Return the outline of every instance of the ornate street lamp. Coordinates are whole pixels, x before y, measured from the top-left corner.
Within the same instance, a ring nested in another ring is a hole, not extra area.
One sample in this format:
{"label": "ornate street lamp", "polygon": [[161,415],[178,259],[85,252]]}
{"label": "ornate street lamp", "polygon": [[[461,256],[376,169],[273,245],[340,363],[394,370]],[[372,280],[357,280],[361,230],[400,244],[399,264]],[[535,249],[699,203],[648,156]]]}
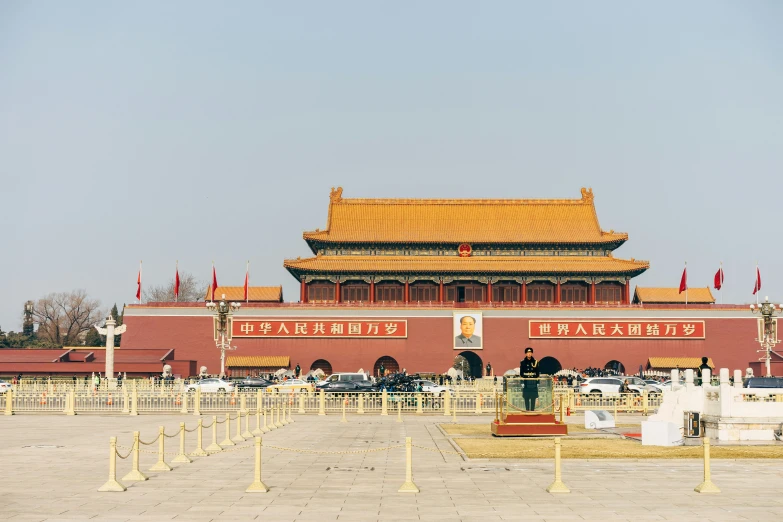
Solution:
{"label": "ornate street lamp", "polygon": [[758,339],[762,349],[758,351],[764,354],[759,360],[765,362],[766,374],[767,377],[771,376],[771,355],[776,344],[782,342],[777,339],[776,327],[777,323],[775,316],[781,313],[783,309],[783,305],[776,306],[769,302],[769,298],[765,296],[765,301],[759,305],[750,305],[751,312],[755,314],[760,312],[762,316],[758,326]]}
{"label": "ornate street lamp", "polygon": [[240,303],[234,302],[228,303],[225,299],[225,294],[223,294],[219,303],[215,303],[211,301],[206,303],[206,307],[213,312],[214,340],[215,338],[216,346],[221,352],[221,365],[220,378],[225,377],[225,362],[227,350],[234,350],[238,347],[230,345],[232,336],[233,313],[241,307]]}

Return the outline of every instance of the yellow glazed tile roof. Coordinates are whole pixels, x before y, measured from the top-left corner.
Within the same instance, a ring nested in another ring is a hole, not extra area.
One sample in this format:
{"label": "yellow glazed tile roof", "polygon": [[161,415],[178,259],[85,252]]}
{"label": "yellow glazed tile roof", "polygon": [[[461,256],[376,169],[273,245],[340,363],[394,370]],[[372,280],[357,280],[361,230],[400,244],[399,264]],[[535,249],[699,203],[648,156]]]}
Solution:
{"label": "yellow glazed tile roof", "polygon": [[[701,364],[701,357],[650,357],[648,360],[648,368],[655,369],[655,368],[670,369],[680,368],[681,369],[697,369]],[[710,357],[707,364],[714,369],[715,365]]]}
{"label": "yellow glazed tile roof", "polygon": [[[679,287],[666,287],[662,288],[642,287],[637,286],[635,292],[633,302],[637,302],[653,304],[662,303],[685,303],[686,296],[685,292],[679,293]],[[698,288],[688,288],[687,302],[695,304],[711,304],[715,302],[714,298],[709,287],[702,287]]]}
{"label": "yellow glazed tile roof", "polygon": [[[282,302],[282,286],[267,287],[255,286],[248,287],[248,297],[250,302]],[[217,300],[221,299],[222,294],[226,294],[226,299],[232,301],[244,301],[244,286],[219,286],[214,293],[214,299]],[[205,298],[208,301],[212,297],[211,286],[206,289]]]}
{"label": "yellow glazed tile roof", "polygon": [[332,189],[326,230],[318,230],[302,234],[306,240],[333,243],[347,242],[394,243],[475,243],[594,244],[623,243],[628,237],[626,233],[605,232],[600,227],[595,209],[592,190],[583,188],[581,199],[342,199],[342,188]]}
{"label": "yellow glazed tile roof", "polygon": [[227,356],[226,363],[226,367],[253,367],[276,368],[287,368],[290,363],[290,356]]}
{"label": "yellow glazed tile roof", "polygon": [[474,256],[465,258],[454,256],[351,256],[320,256],[303,259],[285,260],[283,266],[293,273],[313,272],[328,273],[421,273],[429,272],[454,273],[516,273],[525,274],[532,273],[547,274],[570,273],[633,273],[642,272],[650,267],[647,261],[617,259],[612,257],[568,256]]}

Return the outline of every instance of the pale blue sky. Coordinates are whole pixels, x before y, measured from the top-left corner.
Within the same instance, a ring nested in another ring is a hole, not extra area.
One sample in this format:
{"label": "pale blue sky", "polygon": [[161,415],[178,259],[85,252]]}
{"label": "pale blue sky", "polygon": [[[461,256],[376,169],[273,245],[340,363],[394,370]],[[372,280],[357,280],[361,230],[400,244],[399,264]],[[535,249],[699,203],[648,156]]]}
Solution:
{"label": "pale blue sky", "polygon": [[174,264],[207,280],[214,258],[220,283],[241,285],[247,258],[253,285],[283,284],[287,300],[298,300],[298,284],[282,267],[282,259],[310,254],[300,234],[325,225],[330,186],[344,186],[344,197],[511,198],[579,197],[580,186],[593,186],[601,226],[631,234],[616,256],[650,260],[653,268],[633,282],[641,286],[676,286],[686,259],[691,287],[708,285],[722,259],[726,274],[725,302],[750,302],[756,260],[761,264],[764,294],[783,301],[779,206],[783,185],[783,7],[781,2],[398,2],[34,2],[7,0],[0,3],[0,177],[3,254],[0,258],[0,327],[19,330],[23,301],[81,287],[108,305],[134,302],[137,261],[144,259],[145,283],[158,284],[173,276]]}

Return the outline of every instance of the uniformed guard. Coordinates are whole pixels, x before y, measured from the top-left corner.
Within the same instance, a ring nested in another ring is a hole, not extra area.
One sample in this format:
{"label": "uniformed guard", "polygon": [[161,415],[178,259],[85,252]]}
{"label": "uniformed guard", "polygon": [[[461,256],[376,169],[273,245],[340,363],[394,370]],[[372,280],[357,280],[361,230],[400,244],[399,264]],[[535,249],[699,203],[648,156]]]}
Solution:
{"label": "uniformed guard", "polygon": [[537,361],[533,356],[533,348],[528,346],[525,350],[525,358],[520,363],[520,375],[523,379],[523,396],[525,403],[525,409],[528,411],[534,411],[538,394],[538,379],[540,375]]}

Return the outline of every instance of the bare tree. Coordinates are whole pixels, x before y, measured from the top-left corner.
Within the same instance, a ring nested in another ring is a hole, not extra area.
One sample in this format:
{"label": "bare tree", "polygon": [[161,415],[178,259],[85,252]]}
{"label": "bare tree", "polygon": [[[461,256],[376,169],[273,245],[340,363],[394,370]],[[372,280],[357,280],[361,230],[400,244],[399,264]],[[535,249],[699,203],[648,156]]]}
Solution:
{"label": "bare tree", "polygon": [[[180,275],[180,282],[178,302],[196,302],[204,299],[207,283],[199,280],[189,272],[182,272]],[[156,286],[152,286],[142,292],[145,302],[175,302],[174,287],[174,282],[173,280],[165,284]]]}
{"label": "bare tree", "polygon": [[33,314],[35,321],[38,325],[38,338],[58,346],[64,346],[81,344],[84,335],[104,318],[106,314],[101,308],[100,300],[89,298],[85,290],[76,290],[71,292],[52,293],[38,300],[35,304]]}

